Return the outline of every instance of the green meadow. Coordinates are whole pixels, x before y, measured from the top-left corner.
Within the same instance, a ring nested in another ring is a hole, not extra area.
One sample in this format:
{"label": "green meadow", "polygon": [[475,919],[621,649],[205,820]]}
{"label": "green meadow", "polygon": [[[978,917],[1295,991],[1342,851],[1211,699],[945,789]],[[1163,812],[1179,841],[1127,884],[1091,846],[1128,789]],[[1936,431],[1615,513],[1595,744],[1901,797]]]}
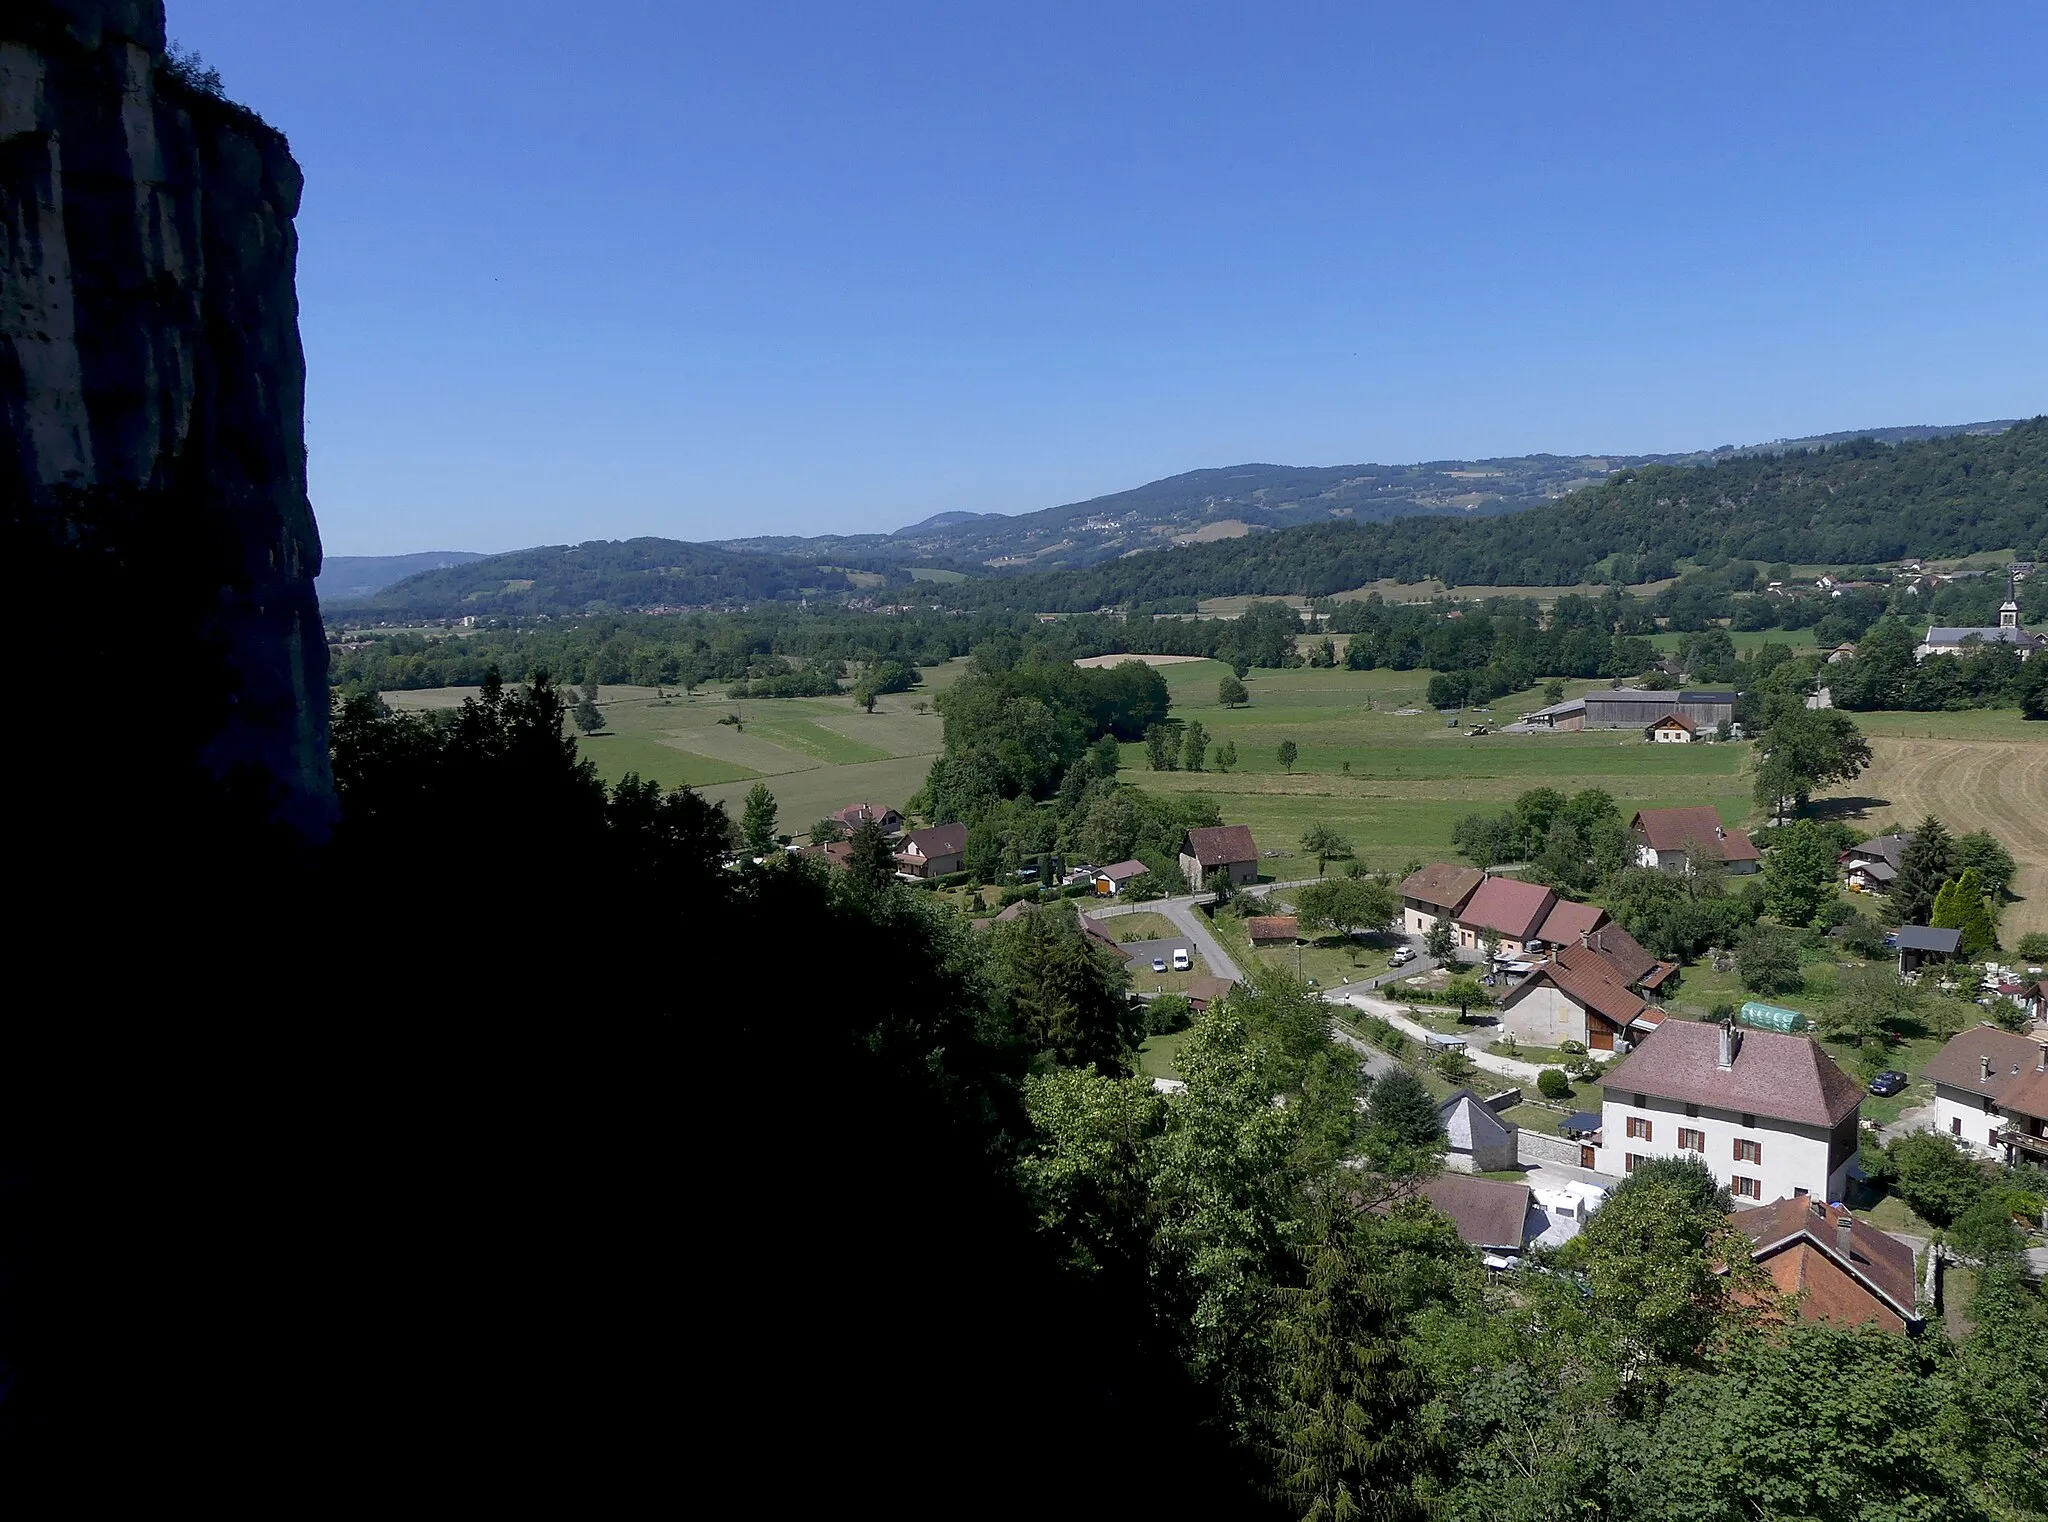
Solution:
{"label": "green meadow", "polygon": [[[1263,863],[1263,871],[1281,878],[1314,874],[1313,861],[1296,854],[1300,837],[1311,824],[1326,823],[1349,837],[1370,866],[1394,870],[1414,858],[1446,855],[1452,826],[1466,812],[1498,809],[1530,787],[1605,788],[1627,813],[1641,807],[1710,804],[1732,825],[1750,812],[1746,744],[1654,746],[1632,731],[1473,737],[1425,706],[1428,671],[1254,670],[1245,677],[1251,705],[1228,711],[1216,699],[1227,666],[1206,660],[1164,667],[1178,720],[1202,722],[1213,744],[1234,743],[1239,759],[1231,771],[1150,773],[1141,744],[1122,748],[1127,779],[1147,788],[1208,794],[1229,822],[1249,824],[1260,848],[1284,853]],[[1482,719],[1503,724],[1543,704],[1538,691],[1499,700]],[[1290,773],[1277,756],[1282,741],[1293,740],[1300,753]],[[1574,695],[1605,684],[1573,681],[1565,690]]]}

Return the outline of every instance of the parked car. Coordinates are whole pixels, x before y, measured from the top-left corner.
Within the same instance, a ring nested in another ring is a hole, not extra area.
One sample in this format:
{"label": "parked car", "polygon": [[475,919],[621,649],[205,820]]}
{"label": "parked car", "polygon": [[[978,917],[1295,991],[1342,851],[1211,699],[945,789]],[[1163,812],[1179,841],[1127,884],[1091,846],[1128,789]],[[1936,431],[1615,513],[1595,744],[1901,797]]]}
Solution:
{"label": "parked car", "polygon": [[1878,1097],[1887,1097],[1897,1094],[1906,1088],[1909,1082],[1908,1074],[1895,1070],[1886,1070],[1878,1074],[1869,1084],[1867,1092]]}
{"label": "parked car", "polygon": [[1190,971],[1192,964],[1190,950],[1186,947],[1175,947],[1173,953],[1173,967],[1175,971]]}
{"label": "parked car", "polygon": [[1403,945],[1395,951],[1390,960],[1390,965],[1397,967],[1403,966],[1415,959],[1416,954],[1412,947]]}
{"label": "parked car", "polygon": [[1164,973],[1167,969],[1166,963],[1164,959],[1156,956],[1151,961],[1151,970],[1156,973]]}

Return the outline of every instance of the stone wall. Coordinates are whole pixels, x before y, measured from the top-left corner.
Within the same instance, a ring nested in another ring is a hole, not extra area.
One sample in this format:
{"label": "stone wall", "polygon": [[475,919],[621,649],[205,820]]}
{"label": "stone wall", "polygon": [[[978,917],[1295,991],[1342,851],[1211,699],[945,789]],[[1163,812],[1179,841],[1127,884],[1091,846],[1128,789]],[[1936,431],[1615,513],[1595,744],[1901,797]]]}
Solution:
{"label": "stone wall", "polygon": [[162,0],[9,0],[0,7],[0,486],[12,516],[44,514],[55,536],[77,542],[95,502],[197,504],[193,538],[211,558],[209,635],[224,651],[232,708],[203,755],[214,773],[266,774],[282,815],[308,835],[324,834],[335,808],[327,738],[326,647],[313,587],[321,550],[307,491],[303,422],[304,364],[297,324],[295,219],[303,180],[283,136],[250,113],[184,80],[167,66]]}

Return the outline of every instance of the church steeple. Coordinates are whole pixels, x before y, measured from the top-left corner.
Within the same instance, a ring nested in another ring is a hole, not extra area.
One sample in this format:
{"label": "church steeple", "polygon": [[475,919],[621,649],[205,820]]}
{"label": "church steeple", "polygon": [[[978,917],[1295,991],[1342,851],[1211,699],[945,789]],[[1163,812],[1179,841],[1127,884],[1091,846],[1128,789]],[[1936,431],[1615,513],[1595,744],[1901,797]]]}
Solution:
{"label": "church steeple", "polygon": [[2001,628],[2018,630],[2019,626],[2019,606],[2016,599],[2016,579],[2009,574],[2008,597],[2001,607],[1999,616]]}

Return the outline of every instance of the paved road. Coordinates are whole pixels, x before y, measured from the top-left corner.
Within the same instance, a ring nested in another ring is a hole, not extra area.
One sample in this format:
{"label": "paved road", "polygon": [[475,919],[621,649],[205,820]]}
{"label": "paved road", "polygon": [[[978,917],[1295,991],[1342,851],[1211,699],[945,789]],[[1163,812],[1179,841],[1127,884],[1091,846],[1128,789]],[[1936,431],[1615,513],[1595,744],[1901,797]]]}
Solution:
{"label": "paved road", "polygon": [[[1324,996],[1330,1002],[1345,1004],[1362,1012],[1380,1016],[1415,1040],[1426,1043],[1432,1032],[1410,1018],[1394,1005],[1353,987],[1328,990]],[[1541,1070],[1538,1065],[1498,1056],[1468,1037],[1467,1055],[1478,1068],[1521,1083],[1533,1084]]]}

